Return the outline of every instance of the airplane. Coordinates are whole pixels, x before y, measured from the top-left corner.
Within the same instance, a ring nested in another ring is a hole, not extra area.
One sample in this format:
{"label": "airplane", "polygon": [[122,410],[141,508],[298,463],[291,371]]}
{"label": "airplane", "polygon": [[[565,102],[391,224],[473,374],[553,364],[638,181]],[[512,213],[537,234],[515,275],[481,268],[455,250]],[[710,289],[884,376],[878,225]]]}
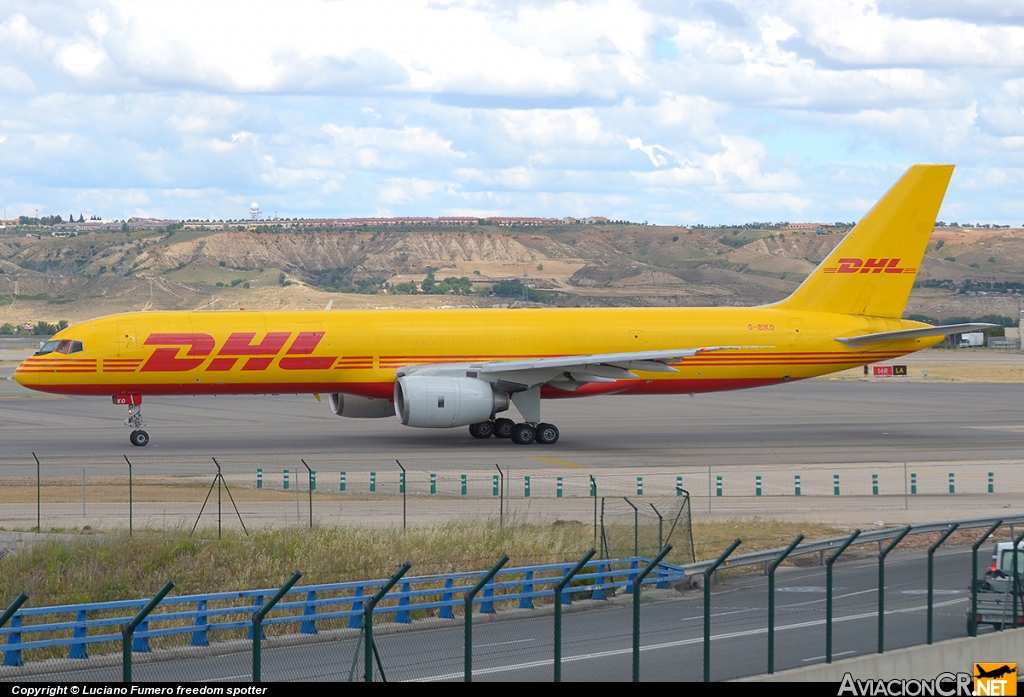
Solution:
{"label": "airplane", "polygon": [[977,674],[973,677],[978,678],[991,678],[998,679],[1016,672],[1016,667],[1011,668],[1010,665],[1005,664],[997,668],[990,671],[987,671],[981,668],[979,664],[975,664]]}
{"label": "airplane", "polygon": [[[150,440],[140,413],[144,396],[307,393],[329,395],[330,408],[338,416],[356,418],[397,417],[403,426],[427,428],[468,427],[473,438],[507,438],[518,444],[558,442],[559,428],[541,420],[541,399],[618,394],[691,394],[784,384],[893,358],[934,345],[948,335],[995,326],[978,322],[939,326],[901,319],[953,170],[951,165],[913,165],[788,298],[765,306],[697,308],[517,308],[505,309],[302,311],[153,311],[118,314],[79,323],[62,330],[16,369],[14,379],[29,389],[65,395],[104,396],[127,408],[131,444],[144,447]],[[521,421],[498,416],[515,405]]]}

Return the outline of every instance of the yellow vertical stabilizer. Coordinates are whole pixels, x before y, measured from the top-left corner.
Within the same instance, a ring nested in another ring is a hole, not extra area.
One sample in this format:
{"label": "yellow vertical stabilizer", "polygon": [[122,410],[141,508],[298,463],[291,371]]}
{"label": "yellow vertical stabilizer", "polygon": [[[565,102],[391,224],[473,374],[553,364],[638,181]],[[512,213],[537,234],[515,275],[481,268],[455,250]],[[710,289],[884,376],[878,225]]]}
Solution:
{"label": "yellow vertical stabilizer", "polygon": [[953,170],[953,165],[915,165],[892,187],[792,295],[774,306],[785,309],[897,318],[901,317],[913,285]]}

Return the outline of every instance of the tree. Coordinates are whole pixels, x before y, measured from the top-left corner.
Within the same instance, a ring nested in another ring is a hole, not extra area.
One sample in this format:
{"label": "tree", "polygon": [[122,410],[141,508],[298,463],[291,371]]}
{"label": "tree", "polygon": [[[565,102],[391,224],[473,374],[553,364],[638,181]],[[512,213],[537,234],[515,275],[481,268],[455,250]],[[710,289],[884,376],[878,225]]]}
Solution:
{"label": "tree", "polygon": [[427,294],[431,294],[434,290],[436,283],[433,272],[431,270],[421,284],[422,291]]}
{"label": "tree", "polygon": [[84,222],[84,217],[81,213],[78,220],[79,223]]}

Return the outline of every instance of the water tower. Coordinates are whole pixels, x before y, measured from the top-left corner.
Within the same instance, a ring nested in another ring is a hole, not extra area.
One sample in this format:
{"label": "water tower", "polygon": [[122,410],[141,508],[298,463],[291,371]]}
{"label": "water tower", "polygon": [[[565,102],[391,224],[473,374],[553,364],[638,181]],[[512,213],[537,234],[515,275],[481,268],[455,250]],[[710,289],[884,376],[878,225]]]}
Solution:
{"label": "water tower", "polygon": [[260,219],[260,212],[258,203],[253,202],[250,207],[250,215],[251,219],[255,221]]}

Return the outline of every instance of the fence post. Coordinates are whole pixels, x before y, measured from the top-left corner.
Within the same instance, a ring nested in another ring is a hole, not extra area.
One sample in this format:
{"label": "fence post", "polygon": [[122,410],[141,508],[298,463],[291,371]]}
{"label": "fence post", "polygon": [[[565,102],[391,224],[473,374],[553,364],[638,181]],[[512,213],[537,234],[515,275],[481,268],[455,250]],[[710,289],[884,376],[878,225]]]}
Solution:
{"label": "fence post", "polygon": [[[27,601],[29,596],[22,591],[7,607],[0,616],[0,628],[2,628],[14,615],[17,610]],[[24,664],[21,658],[21,651],[11,649],[10,646],[13,642],[8,639],[8,647],[6,651],[3,665],[8,666],[20,666]],[[18,637],[18,642],[20,645],[20,635],[11,633],[10,638]],[[20,626],[20,616],[17,620]],[[12,627],[17,626],[12,621]]]}
{"label": "fence post", "polygon": [[406,482],[406,471],[403,465],[396,458],[396,462],[401,469],[399,482],[400,486],[400,492],[402,496],[403,528],[404,532],[407,528],[407,505]]}
{"label": "fence post", "polygon": [[972,546],[972,553],[971,612],[968,624],[969,628],[969,635],[973,637],[977,637],[977,550],[994,531],[1002,524],[1002,520],[997,520]]}
{"label": "fence post", "polygon": [[[76,614],[76,625],[73,631],[72,638],[85,638],[87,634],[87,610],[79,610]],[[69,659],[88,659],[87,646],[84,642],[82,643],[72,643],[69,648]]]}
{"label": "fence post", "polygon": [[37,521],[36,532],[41,533],[41,465],[39,459],[33,451],[32,455],[35,460],[37,467]]}
{"label": "fence post", "polygon": [[710,627],[711,623],[710,610],[711,597],[710,588],[712,574],[742,542],[741,538],[737,538],[718,558],[710,567],[703,572],[704,596],[703,651],[703,682],[710,682],[710,662],[711,658],[710,647]]}
{"label": "fence post", "polygon": [[396,572],[374,595],[364,606],[365,645],[364,650],[364,682],[373,682],[373,657],[375,649],[372,633],[373,625],[373,611],[376,605],[384,596],[401,578],[411,567],[411,563],[405,562]]}
{"label": "fence post", "polygon": [[666,545],[659,553],[633,580],[633,625],[632,678],[633,682],[639,682],[640,678],[640,590],[643,580],[661,561],[672,549],[672,545]]}
{"label": "fence post", "polygon": [[631,502],[627,497],[623,497],[624,501],[633,508],[634,512],[634,556],[639,556],[638,541],[638,507]]}
{"label": "fence post", "polygon": [[[1012,591],[1013,597],[1013,627],[1017,629],[1020,625],[1020,621],[1018,617],[1018,605],[1020,593],[1020,573],[1018,565],[1018,550],[1024,537],[1024,533],[1013,539],[1012,563],[1013,585]],[[0,627],[2,627],[2,622],[0,622]]]}
{"label": "fence post", "polygon": [[939,539],[937,542],[930,546],[928,551],[927,604],[927,645],[933,644],[933,577],[934,555],[938,548],[958,527],[959,523],[953,523]]}
{"label": "fence post", "polygon": [[861,533],[861,529],[856,529],[844,542],[835,553],[834,553],[827,559],[826,594],[826,663],[832,663],[832,626],[833,604],[833,566],[840,556],[854,541]]}
{"label": "fence post", "polygon": [[793,541],[776,559],[769,564],[768,609],[768,674],[774,674],[774,645],[775,623],[775,572],[777,568],[782,562],[795,548],[804,538],[804,535],[800,534]]}
{"label": "fence post", "polygon": [[464,596],[465,609],[464,614],[465,625],[464,632],[464,682],[472,682],[472,617],[473,611],[472,606],[474,597],[498,572],[509,560],[508,555],[504,555]]}
{"label": "fence post", "polygon": [[318,634],[315,617],[316,617],[316,591],[311,590],[307,592],[306,603],[303,609],[303,620],[300,626],[300,634]]}
{"label": "fence post", "polygon": [[197,603],[197,616],[194,626],[198,629],[192,633],[191,644],[193,646],[202,647],[209,646],[208,633],[208,621],[207,612],[208,604],[207,600],[199,600]]}
{"label": "fence post", "polygon": [[561,626],[562,604],[562,593],[572,579],[596,553],[596,549],[592,547],[576,564],[576,565],[565,574],[560,581],[555,584],[554,593],[554,682],[561,682],[561,653],[562,647]]}
{"label": "fence post", "polygon": [[890,551],[911,531],[912,527],[908,524],[894,540],[879,553],[879,578],[878,601],[878,654],[884,653],[884,592],[885,588],[884,577],[884,565],[885,559]]}
{"label": "fence post", "polygon": [[132,641],[135,630],[174,587],[173,581],[168,580],[160,590],[135,616],[132,620],[122,626],[123,682],[132,682]]}
{"label": "fence post", "polygon": [[127,456],[124,456],[129,468],[129,536],[133,536],[133,470],[131,462],[128,460]]}
{"label": "fence post", "polygon": [[658,527],[658,543],[659,549],[663,549],[663,527],[664,519],[662,515],[654,505],[653,503],[649,502],[650,506],[655,513],[658,518],[659,522]]}
{"label": "fence post", "polygon": [[302,576],[302,572],[297,570],[281,588],[259,609],[252,613],[252,637],[253,641],[252,656],[252,682],[257,683],[261,682],[261,645],[263,632],[262,623],[266,616],[280,600]]}
{"label": "fence post", "polygon": [[412,623],[409,607],[411,606],[411,601],[409,595],[411,588],[409,582],[403,582],[401,592],[403,595],[399,598],[398,607],[400,608],[395,615],[395,623],[408,624]]}
{"label": "fence post", "polygon": [[313,527],[313,501],[312,494],[315,487],[315,473],[303,459],[299,459],[306,468],[308,473],[308,497],[309,519],[309,527],[311,531]]}

